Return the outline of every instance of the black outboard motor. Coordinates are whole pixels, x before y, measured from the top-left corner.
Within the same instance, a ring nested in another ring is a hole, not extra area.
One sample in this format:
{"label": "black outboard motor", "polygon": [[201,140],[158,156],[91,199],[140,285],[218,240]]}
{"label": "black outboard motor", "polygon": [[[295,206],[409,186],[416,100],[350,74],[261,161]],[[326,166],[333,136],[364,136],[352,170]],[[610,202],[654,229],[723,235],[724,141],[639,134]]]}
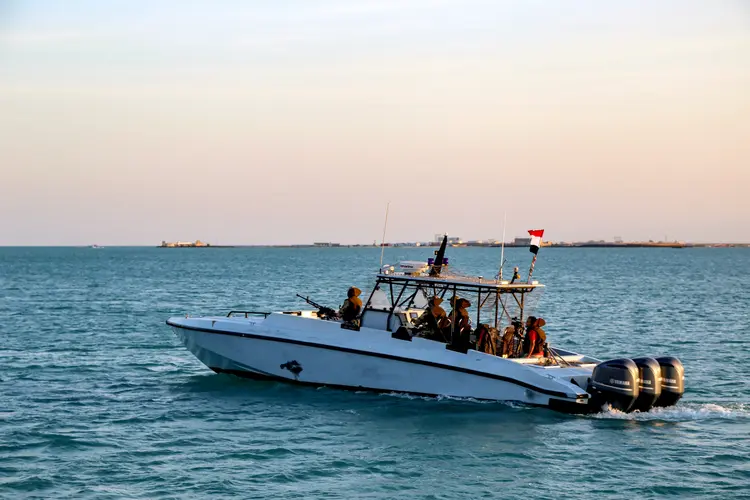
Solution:
{"label": "black outboard motor", "polygon": [[637,365],[630,359],[616,359],[600,363],[594,369],[586,391],[591,395],[590,404],[598,410],[605,404],[609,404],[614,408],[624,412],[630,411],[639,395],[639,371]]}
{"label": "black outboard motor", "polygon": [[661,368],[658,362],[654,358],[645,357],[643,358],[634,358],[633,360],[638,368],[639,372],[639,395],[635,403],[632,408],[633,411],[647,412],[654,404],[660,396],[662,391],[662,379]]}
{"label": "black outboard motor", "polygon": [[674,357],[661,357],[656,359],[661,368],[662,383],[661,394],[654,404],[657,407],[664,407],[676,404],[682,396],[684,392],[684,368],[680,360]]}

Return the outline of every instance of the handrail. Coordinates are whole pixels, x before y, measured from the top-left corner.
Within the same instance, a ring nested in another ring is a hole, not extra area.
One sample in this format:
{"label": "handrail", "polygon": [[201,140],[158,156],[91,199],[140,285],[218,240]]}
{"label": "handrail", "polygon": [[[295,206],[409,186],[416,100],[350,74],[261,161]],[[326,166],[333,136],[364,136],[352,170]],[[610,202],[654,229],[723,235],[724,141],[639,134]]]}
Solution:
{"label": "handrail", "polygon": [[235,310],[231,310],[227,315],[227,317],[231,317],[234,314],[244,314],[244,318],[248,318],[248,315],[256,315],[260,316],[261,314],[265,319],[269,315],[273,313],[269,312],[249,311]]}

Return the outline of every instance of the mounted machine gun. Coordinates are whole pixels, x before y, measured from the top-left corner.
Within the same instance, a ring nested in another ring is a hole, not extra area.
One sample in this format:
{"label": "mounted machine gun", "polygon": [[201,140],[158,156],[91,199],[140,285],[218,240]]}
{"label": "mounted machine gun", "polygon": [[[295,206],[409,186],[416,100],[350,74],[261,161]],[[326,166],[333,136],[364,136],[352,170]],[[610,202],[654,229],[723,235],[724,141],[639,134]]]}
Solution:
{"label": "mounted machine gun", "polygon": [[329,320],[332,319],[338,319],[339,315],[337,311],[333,309],[319,304],[312,300],[308,297],[304,297],[298,294],[295,295],[300,298],[318,310],[318,314],[321,319]]}

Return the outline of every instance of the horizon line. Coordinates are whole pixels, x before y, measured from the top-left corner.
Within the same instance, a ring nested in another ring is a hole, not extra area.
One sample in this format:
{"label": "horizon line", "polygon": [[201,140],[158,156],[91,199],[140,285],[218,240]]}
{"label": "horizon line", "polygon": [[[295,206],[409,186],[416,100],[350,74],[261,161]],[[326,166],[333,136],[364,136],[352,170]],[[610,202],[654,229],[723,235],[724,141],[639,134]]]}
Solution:
{"label": "horizon line", "polygon": [[[168,248],[172,249],[181,248],[250,248],[287,247],[292,248],[297,247],[332,248],[359,247],[380,248],[382,244],[360,243],[316,242],[312,243],[288,243],[274,244],[270,243],[248,244],[223,244],[200,246],[164,247],[152,244],[113,244],[95,245],[99,248]],[[665,244],[676,243],[685,245],[686,247],[695,246],[725,245],[750,246],[750,242],[741,242],[737,241],[719,242],[653,241],[630,241],[616,242],[601,240],[587,240],[585,241],[573,241],[543,242],[542,248],[574,248],[578,245],[592,244],[603,244],[616,247],[634,244]],[[0,248],[88,248],[97,249],[92,244],[0,244]],[[413,248],[440,246],[435,242],[393,242],[382,245],[390,247],[415,247]],[[487,243],[468,245],[464,241],[460,247],[473,248],[488,248],[499,247],[503,242],[488,244]],[[524,248],[529,245],[516,245],[512,242],[505,242],[505,246],[512,248]]]}

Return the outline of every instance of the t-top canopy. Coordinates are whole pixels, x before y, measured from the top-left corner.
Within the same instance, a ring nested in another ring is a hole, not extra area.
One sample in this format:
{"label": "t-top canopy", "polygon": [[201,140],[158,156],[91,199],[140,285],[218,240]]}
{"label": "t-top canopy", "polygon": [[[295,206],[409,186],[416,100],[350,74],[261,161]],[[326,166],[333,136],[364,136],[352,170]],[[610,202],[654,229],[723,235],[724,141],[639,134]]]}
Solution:
{"label": "t-top canopy", "polygon": [[479,292],[485,293],[489,292],[500,293],[526,293],[538,288],[544,288],[544,285],[534,281],[530,284],[521,282],[511,283],[504,281],[499,282],[495,280],[486,279],[479,277],[465,276],[450,274],[437,277],[388,274],[377,274],[377,283],[388,283],[401,286],[410,287],[433,288],[441,289],[445,288],[454,289],[458,291]]}
{"label": "t-top canopy", "polygon": [[[499,282],[478,277],[463,276],[452,274],[436,277],[408,275],[378,274],[376,284],[365,305],[363,316],[370,310],[389,311],[389,319],[396,309],[407,310],[413,307],[420,307],[419,302],[426,302],[428,297],[437,296],[447,301],[454,296],[470,300],[469,309],[475,311],[476,324],[484,322],[497,328],[505,318],[509,322],[515,317],[523,321],[526,310],[534,307],[544,286],[536,282],[529,283],[517,283]],[[539,292],[528,297],[526,295],[540,288]]]}

